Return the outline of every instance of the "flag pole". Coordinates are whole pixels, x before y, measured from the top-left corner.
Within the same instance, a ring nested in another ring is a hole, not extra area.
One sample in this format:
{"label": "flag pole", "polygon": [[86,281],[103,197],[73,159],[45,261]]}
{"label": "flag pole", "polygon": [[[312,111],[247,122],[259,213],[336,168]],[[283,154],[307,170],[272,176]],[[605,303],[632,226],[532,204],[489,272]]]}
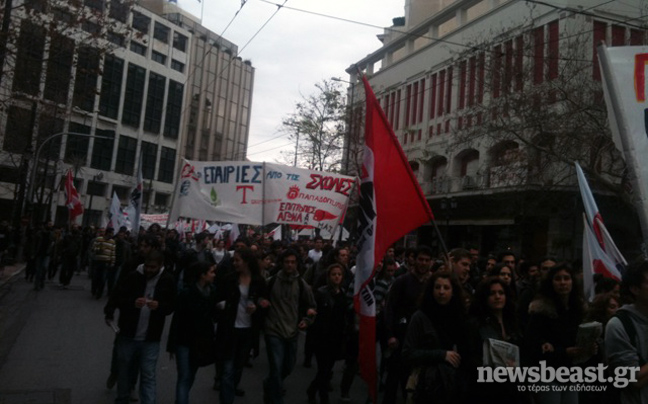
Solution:
{"label": "flag pole", "polygon": [[436,220],[431,220],[432,223],[436,232],[438,238],[441,244],[441,247],[446,258],[449,257],[449,253],[446,245],[445,242],[436,222]]}

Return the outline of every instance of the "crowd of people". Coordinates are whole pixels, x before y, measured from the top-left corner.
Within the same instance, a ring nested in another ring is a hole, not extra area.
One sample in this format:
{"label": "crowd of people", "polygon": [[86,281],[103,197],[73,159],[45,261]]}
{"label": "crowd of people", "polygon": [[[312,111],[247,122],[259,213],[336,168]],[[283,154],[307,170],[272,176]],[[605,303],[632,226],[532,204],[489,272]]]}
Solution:
{"label": "crowd of people", "polygon": [[[356,247],[334,244],[319,237],[287,243],[259,234],[239,238],[229,247],[208,232],[184,235],[153,225],[133,238],[125,228],[92,230],[75,227],[63,232],[47,223],[32,234],[26,276],[40,290],[46,277],[59,276],[60,288],[67,287],[74,272],[90,271],[93,298],[101,299],[106,289],[108,297],[104,310],[106,322],[117,330],[107,387],[117,386],[117,404],[129,403],[139,385],[139,401],[144,404],[155,403],[155,373],[166,317],[171,321],[166,349],[175,359],[177,369],[176,404],[186,404],[198,369],[212,369],[221,404],[230,404],[246,393],[238,387],[245,367],[265,347],[269,365],[268,375],[263,381],[263,403],[284,404],[284,381],[296,367],[300,332],[306,332],[303,367],[317,366],[314,378],[303,393],[309,404],[331,402],[333,366],[344,360],[344,370],[339,388],[340,401],[351,402],[350,389],[358,373],[358,321],[352,306]],[[533,263],[510,250],[483,256],[477,248],[454,248],[446,254],[435,254],[429,247],[389,248],[369,285],[376,301],[376,344],[380,357],[378,370],[382,404],[409,403],[648,403],[648,261],[641,259],[626,267],[623,282],[597,276],[595,296],[591,303],[583,294],[581,270],[550,256]],[[546,367],[573,369],[606,366],[606,376],[588,384],[605,387],[601,390],[583,388],[581,381],[540,380],[531,390],[528,383],[512,380],[499,383],[479,382],[478,369],[495,365],[489,355],[498,340],[520,349],[507,366],[529,367],[544,363]],[[596,339],[580,340],[579,328],[585,322],[600,322],[602,333]],[[622,389],[609,379],[619,367],[639,368]],[[354,402],[364,402],[368,397],[354,397]]]}

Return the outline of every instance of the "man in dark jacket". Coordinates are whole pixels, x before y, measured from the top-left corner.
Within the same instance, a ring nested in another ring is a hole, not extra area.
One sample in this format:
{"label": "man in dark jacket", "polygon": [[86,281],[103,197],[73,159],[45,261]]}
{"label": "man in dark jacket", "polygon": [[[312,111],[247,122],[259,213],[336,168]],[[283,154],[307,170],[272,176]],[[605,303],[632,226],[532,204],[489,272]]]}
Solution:
{"label": "man in dark jacket", "polygon": [[119,318],[119,333],[117,341],[118,362],[119,366],[118,375],[118,395],[115,404],[125,404],[129,402],[130,384],[129,370],[131,360],[138,360],[140,373],[140,400],[142,404],[154,404],[156,393],[156,377],[155,373],[161,335],[164,327],[165,317],[173,312],[176,291],[174,278],[172,274],[163,270],[164,254],[160,251],[152,251],[145,260],[144,264],[138,267],[136,271],[129,274],[115,291],[115,300],[120,313]]}

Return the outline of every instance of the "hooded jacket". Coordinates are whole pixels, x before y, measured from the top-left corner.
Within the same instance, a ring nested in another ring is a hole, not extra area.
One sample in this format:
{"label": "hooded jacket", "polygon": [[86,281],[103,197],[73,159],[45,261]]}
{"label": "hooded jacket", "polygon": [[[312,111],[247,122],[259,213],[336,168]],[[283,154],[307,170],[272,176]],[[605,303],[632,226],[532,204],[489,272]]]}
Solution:
{"label": "hooded jacket", "polygon": [[[631,341],[620,319],[616,317],[612,317],[607,324],[605,331],[605,346],[606,356],[610,367],[614,369],[618,367],[636,367],[640,366],[640,357],[644,361],[648,360],[648,317],[637,309],[634,304],[622,306],[619,310],[628,312],[633,323],[636,333],[636,337]],[[641,390],[628,386],[621,391],[621,403],[626,404],[635,404],[648,403],[648,386],[644,386]]]}

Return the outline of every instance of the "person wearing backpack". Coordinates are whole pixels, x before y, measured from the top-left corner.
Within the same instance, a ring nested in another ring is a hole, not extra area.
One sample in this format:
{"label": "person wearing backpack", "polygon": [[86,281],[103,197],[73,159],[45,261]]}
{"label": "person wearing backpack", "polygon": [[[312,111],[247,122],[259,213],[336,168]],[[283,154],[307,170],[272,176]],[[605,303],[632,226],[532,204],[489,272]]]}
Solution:
{"label": "person wearing backpack", "polygon": [[313,321],[316,314],[316,303],[310,287],[299,275],[300,258],[297,252],[293,250],[285,250],[278,261],[281,267],[275,276],[269,279],[267,289],[270,303],[265,320],[265,339],[269,365],[269,376],[263,381],[264,404],[284,404],[283,381],[291,374],[296,362],[298,334],[300,330],[306,330]]}
{"label": "person wearing backpack", "polygon": [[627,268],[623,278],[622,289],[625,295],[632,298],[634,303],[625,305],[618,310],[614,317],[609,320],[605,332],[605,350],[610,368],[615,369],[619,367],[639,367],[639,372],[635,374],[636,382],[632,382],[620,391],[620,404],[643,404],[648,403],[648,365],[646,361],[648,357],[648,262],[642,257]]}

